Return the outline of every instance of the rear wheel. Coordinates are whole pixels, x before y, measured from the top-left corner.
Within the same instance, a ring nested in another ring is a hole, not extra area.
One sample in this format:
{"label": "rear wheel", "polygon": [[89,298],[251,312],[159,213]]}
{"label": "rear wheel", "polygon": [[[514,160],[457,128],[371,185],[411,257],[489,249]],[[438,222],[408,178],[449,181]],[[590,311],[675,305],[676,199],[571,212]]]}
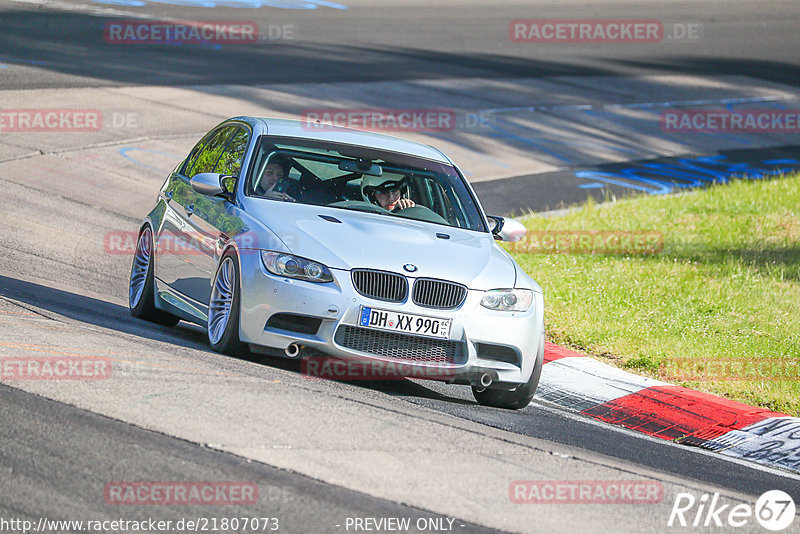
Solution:
{"label": "rear wheel", "polygon": [[229,250],[221,259],[215,277],[209,304],[208,325],[207,329],[209,342],[213,350],[230,355],[238,355],[245,351],[245,344],[239,340],[240,296],[239,267],[235,254]]}
{"label": "rear wheel", "polygon": [[129,306],[131,313],[134,317],[164,325],[173,326],[179,322],[179,318],[155,307],[154,282],[153,266],[155,257],[153,253],[154,247],[153,233],[150,226],[146,226],[140,234],[132,263],[129,287]]}
{"label": "rear wheel", "polygon": [[514,390],[502,389],[494,389],[488,388],[484,389],[472,387],[473,394],[477,402],[482,405],[507,409],[521,409],[526,407],[534,397],[541,375],[543,364],[544,337],[542,336],[534,370],[528,382],[518,385]]}

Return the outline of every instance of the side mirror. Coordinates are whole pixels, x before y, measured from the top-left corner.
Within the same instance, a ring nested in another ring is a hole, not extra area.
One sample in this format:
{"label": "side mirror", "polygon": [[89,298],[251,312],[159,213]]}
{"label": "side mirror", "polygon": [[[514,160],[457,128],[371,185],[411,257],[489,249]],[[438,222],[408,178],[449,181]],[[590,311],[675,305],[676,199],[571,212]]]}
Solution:
{"label": "side mirror", "polygon": [[495,239],[500,241],[513,242],[519,241],[526,234],[527,230],[521,223],[513,219],[507,219],[499,216],[487,215],[487,218],[495,225],[490,229]]}
{"label": "side mirror", "polygon": [[229,198],[230,194],[222,186],[222,180],[229,177],[216,173],[200,173],[191,178],[190,182],[193,189],[202,195],[215,197],[218,196]]}

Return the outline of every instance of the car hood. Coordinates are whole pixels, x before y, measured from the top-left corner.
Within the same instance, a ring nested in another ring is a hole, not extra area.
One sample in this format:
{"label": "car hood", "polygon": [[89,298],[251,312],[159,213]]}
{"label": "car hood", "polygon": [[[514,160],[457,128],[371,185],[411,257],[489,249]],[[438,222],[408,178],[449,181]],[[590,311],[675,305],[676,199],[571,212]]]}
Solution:
{"label": "car hood", "polygon": [[[245,210],[267,230],[276,234],[293,254],[320,262],[334,269],[368,268],[403,273],[403,265],[412,264],[418,269],[409,276],[437,278],[462,283],[470,288],[483,290],[514,286],[516,275],[514,260],[495,243],[491,234],[391,216],[341,209],[249,198]],[[450,236],[445,240],[436,234]]]}

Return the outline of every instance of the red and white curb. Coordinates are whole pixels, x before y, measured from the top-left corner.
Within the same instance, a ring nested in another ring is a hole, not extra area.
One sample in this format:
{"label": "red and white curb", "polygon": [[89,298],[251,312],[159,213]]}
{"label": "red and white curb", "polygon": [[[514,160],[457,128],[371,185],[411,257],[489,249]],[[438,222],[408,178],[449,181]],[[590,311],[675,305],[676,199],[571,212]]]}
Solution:
{"label": "red and white curb", "polygon": [[659,438],[715,451],[722,454],[800,473],[800,418],[751,406],[664,382],[631,374],[588,357],[548,342],[545,347],[544,366],[536,397],[562,407],[605,422],[631,429]]}

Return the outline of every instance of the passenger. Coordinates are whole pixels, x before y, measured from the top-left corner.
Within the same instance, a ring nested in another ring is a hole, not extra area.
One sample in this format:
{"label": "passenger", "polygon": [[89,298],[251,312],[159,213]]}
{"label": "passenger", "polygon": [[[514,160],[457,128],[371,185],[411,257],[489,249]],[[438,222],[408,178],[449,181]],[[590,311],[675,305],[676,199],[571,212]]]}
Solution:
{"label": "passenger", "polygon": [[259,184],[256,189],[257,194],[271,198],[294,201],[293,198],[281,190],[286,184],[281,182],[287,179],[291,166],[291,161],[287,158],[281,155],[277,155],[270,158],[269,162],[265,167],[260,180]]}
{"label": "passenger", "polygon": [[416,205],[414,201],[407,197],[408,193],[410,178],[406,176],[399,180],[369,176],[363,178],[362,190],[365,197],[368,201],[381,207],[390,212],[412,207]]}

